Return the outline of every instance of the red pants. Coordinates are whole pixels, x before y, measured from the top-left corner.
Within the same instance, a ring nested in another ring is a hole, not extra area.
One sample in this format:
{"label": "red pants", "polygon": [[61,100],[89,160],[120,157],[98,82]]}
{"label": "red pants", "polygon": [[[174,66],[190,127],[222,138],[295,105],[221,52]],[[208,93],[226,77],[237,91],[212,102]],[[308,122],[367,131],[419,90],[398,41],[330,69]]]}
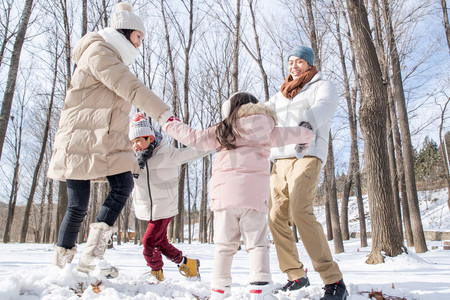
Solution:
{"label": "red pants", "polygon": [[166,256],[170,260],[177,264],[181,263],[182,259],[183,259],[182,252],[169,243],[167,236],[167,228],[172,218],[168,218],[155,221],[149,221],[145,235],[143,239],[144,250],[143,251],[144,256],[147,262],[147,265],[151,267],[152,271],[156,271],[161,270],[164,264],[162,258],[162,254]]}

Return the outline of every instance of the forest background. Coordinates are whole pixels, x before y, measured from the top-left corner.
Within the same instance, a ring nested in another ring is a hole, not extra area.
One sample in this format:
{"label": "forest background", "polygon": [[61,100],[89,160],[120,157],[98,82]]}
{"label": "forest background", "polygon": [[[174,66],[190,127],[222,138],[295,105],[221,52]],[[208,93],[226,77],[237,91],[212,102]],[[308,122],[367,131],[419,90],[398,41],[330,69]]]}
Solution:
{"label": "forest background", "polygon": [[[416,191],[449,187],[449,132],[450,34],[447,0],[408,1],[296,0],[262,0],[146,1],[129,1],[144,21],[148,31],[140,51],[140,58],[131,67],[137,76],[168,104],[183,121],[197,128],[206,128],[220,121],[220,106],[234,91],[247,90],[264,102],[277,92],[287,73],[287,52],[297,45],[311,46],[316,54],[316,67],[337,85],[340,102],[330,132],[329,153],[316,203],[326,207],[328,238],[334,240],[336,253],[343,251],[342,240],[348,239],[348,196],[356,195],[359,211],[361,245],[367,245],[367,233],[372,235],[372,252],[367,262],[383,262],[383,255],[394,256],[404,252],[403,241],[418,252],[427,252]],[[47,179],[46,174],[61,110],[74,67],[71,57],[73,45],[87,32],[96,31],[109,25],[111,10],[118,1],[104,0],[81,1],[53,0],[3,0],[0,9],[0,96],[3,100],[0,118],[0,237],[3,242],[31,242],[54,243],[67,203],[65,184]],[[198,240],[203,243],[212,241],[212,215],[209,211],[207,184],[214,154],[181,167],[179,182],[180,214],[174,218],[168,233],[173,242]],[[146,226],[135,218],[130,201],[117,222],[121,233],[117,237],[119,243],[133,238],[137,244]],[[79,243],[85,240],[89,223],[93,222],[107,188],[107,184],[93,183],[90,209],[79,236]],[[369,195],[369,212],[363,210],[362,194]],[[365,218],[370,214],[371,228],[365,228]],[[199,223],[199,231],[194,234],[190,226]]]}

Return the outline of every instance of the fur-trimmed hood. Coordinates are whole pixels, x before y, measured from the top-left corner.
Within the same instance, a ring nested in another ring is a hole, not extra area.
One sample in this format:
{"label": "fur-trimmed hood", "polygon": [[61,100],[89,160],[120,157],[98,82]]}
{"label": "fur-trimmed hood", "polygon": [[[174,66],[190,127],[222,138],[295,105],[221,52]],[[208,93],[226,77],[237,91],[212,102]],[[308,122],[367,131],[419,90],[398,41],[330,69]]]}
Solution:
{"label": "fur-trimmed hood", "polygon": [[267,106],[261,102],[257,102],[259,103],[248,103],[244,105],[243,105],[239,108],[238,115],[239,118],[248,116],[253,115],[261,114],[265,114],[272,118],[276,126],[277,124],[277,117],[275,112],[272,108]]}

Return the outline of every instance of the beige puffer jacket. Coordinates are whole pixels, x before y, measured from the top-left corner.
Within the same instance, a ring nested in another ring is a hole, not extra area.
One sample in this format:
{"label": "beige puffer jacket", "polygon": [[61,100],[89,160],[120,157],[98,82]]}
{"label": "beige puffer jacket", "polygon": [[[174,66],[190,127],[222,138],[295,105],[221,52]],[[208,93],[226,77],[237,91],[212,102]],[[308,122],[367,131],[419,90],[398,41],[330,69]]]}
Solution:
{"label": "beige puffer jacket", "polygon": [[54,149],[48,172],[48,177],[59,180],[73,179],[84,180],[98,179],[128,171],[138,172],[139,170],[128,136],[129,126],[129,115],[132,105],[141,109],[156,120],[165,115],[171,113],[169,107],[136,77],[122,61],[119,52],[110,44],[105,41],[100,34],[94,32],[86,34],[76,45],[73,54],[73,58],[77,66],[72,78],[70,87],[67,93],[59,124],[59,128],[55,138]]}
{"label": "beige puffer jacket", "polygon": [[154,149],[152,156],[147,161],[146,167],[139,172],[139,177],[135,179],[135,185],[132,193],[133,205],[135,210],[135,214],[138,219],[149,221],[150,220],[154,221],[175,216],[178,212],[178,188],[179,166],[190,161],[198,159],[214,151],[205,151],[195,150],[191,148],[176,148],[162,140],[160,144]]}

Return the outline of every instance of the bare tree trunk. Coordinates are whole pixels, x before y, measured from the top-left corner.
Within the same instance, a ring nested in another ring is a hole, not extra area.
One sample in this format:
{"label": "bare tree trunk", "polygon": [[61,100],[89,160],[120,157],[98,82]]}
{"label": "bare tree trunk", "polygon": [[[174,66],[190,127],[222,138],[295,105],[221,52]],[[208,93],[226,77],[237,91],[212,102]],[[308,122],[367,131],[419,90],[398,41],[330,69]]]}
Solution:
{"label": "bare tree trunk", "polygon": [[[356,62],[356,57],[353,44],[353,38],[350,31],[350,25],[346,21],[348,39],[351,46],[351,63],[355,81],[355,85],[351,92],[351,103],[348,105],[349,113],[351,140],[351,155],[353,155],[353,164],[354,168],[352,172],[355,184],[359,220],[360,230],[360,239],[361,247],[367,247],[367,232],[366,228],[364,204],[362,194],[362,188],[360,166],[358,144],[357,119],[356,108],[359,88],[360,78]],[[342,15],[344,16],[344,20],[348,20],[345,10],[341,10]]]}
{"label": "bare tree trunk", "polygon": [[383,13],[389,46],[390,59],[392,70],[392,79],[394,95],[397,100],[397,107],[399,115],[400,125],[401,132],[405,167],[405,176],[407,189],[408,201],[410,211],[413,230],[414,245],[416,253],[423,253],[427,251],[426,240],[425,240],[418,201],[417,189],[415,181],[413,154],[408,117],[405,101],[401,71],[401,67],[392,24],[392,19],[390,5],[387,0],[382,0],[383,8]]}
{"label": "bare tree trunk", "polygon": [[340,218],[341,228],[342,239],[345,240],[349,240],[350,238],[348,222],[348,207],[350,192],[353,181],[352,182],[353,174],[353,168],[354,170],[353,161],[353,156],[351,153],[350,157],[349,166],[347,173],[346,179],[343,190],[343,194],[341,202]]}
{"label": "bare tree trunk", "polygon": [[333,139],[331,135],[331,131],[329,131],[328,155],[327,160],[325,167],[328,181],[327,186],[327,196],[330,207],[330,216],[332,227],[335,252],[337,254],[344,252],[344,248],[343,243],[342,236],[339,219],[339,212],[337,200],[336,185],[335,176],[334,159],[333,148],[332,143]]}
{"label": "bare tree trunk", "polygon": [[[166,17],[164,5],[165,1],[161,0],[160,5],[161,3],[161,12],[163,19],[165,34],[165,38],[167,50],[167,55],[169,62],[170,73],[172,78],[172,89],[173,87],[172,94],[172,110],[175,114],[179,112],[178,105],[179,102],[178,97],[178,90],[176,77],[175,72],[175,68],[171,46],[168,24]],[[175,139],[174,142],[174,146],[177,147],[177,143]]]}
{"label": "bare tree trunk", "polygon": [[6,221],[4,234],[3,238],[3,242],[6,243],[10,242],[10,233],[14,218],[19,186],[19,179],[20,161],[22,141],[23,124],[24,110],[24,104],[22,103],[20,111],[20,118],[18,121],[18,132],[16,132],[16,137],[15,142],[14,149],[16,160],[15,162],[13,179],[11,183],[11,190],[9,200],[8,209],[8,213]]}
{"label": "bare tree trunk", "polygon": [[322,61],[319,49],[317,36],[316,31],[314,16],[312,5],[312,1],[310,0],[305,0],[305,4],[307,11],[308,18],[309,34],[309,38],[311,42],[311,46],[316,56],[315,64],[318,70],[321,70],[321,67]]}
{"label": "bare tree trunk", "polygon": [[18,72],[21,52],[29,22],[33,7],[33,0],[26,0],[24,6],[21,16],[21,20],[12,52],[7,82],[2,103],[1,111],[0,116],[0,162],[1,160],[2,152],[8,126],[15,89],[17,76]]}
{"label": "bare tree trunk", "polygon": [[362,88],[362,96],[360,108],[360,124],[365,143],[364,150],[367,171],[369,203],[372,223],[372,251],[368,256],[367,263],[380,263],[384,261],[383,251],[386,256],[396,256],[404,252],[404,248],[396,220],[393,214],[392,191],[388,166],[388,159],[386,139],[386,114],[387,100],[386,90],[383,85],[381,71],[373,41],[370,35],[370,28],[365,7],[361,1],[355,0],[346,0],[355,43],[355,48],[360,68]]}
{"label": "bare tree trunk", "polygon": [[[326,220],[327,236],[327,240],[329,241],[333,240],[333,230],[332,226],[331,217],[330,205],[328,199],[326,199],[325,204],[325,210]],[[324,179],[325,185],[328,185],[328,181],[325,180],[327,179]],[[327,177],[326,172],[324,172],[324,176]],[[328,198],[327,196],[326,198]]]}
{"label": "bare tree trunk", "polygon": [[11,19],[11,14],[12,4],[9,0],[6,4],[6,7],[4,7],[4,20],[2,20],[2,24],[4,28],[4,33],[2,34],[3,38],[0,48],[0,67],[2,66],[2,62],[4,57],[4,53],[8,44],[10,40],[15,34],[15,31],[11,34],[9,34],[10,29],[9,27]]}
{"label": "bare tree trunk", "polygon": [[253,53],[250,48],[246,43],[247,42],[242,41],[243,46],[245,47],[250,56],[254,59],[258,66],[260,70],[263,82],[263,86],[265,98],[265,101],[268,101],[270,97],[269,90],[268,77],[263,65],[262,55],[261,50],[261,46],[259,40],[259,35],[256,26],[256,14],[254,6],[254,0],[247,0],[249,5],[251,20],[252,18],[252,26],[255,40],[256,54]]}
{"label": "bare tree trunk", "polygon": [[141,231],[140,228],[140,224],[139,219],[135,217],[134,219],[135,229],[134,244],[136,245],[138,244],[138,240],[141,240],[141,234],[140,236]]}
{"label": "bare tree trunk", "polygon": [[187,205],[188,210],[187,214],[188,220],[188,244],[191,244],[192,241],[191,236],[191,199],[190,186],[189,182],[190,182],[189,176],[189,172],[187,172],[186,177],[187,183],[188,181],[187,188],[187,196],[188,200]]}
{"label": "bare tree trunk", "polygon": [[117,245],[121,245],[122,238],[122,234],[123,234],[125,238],[125,233],[122,229],[121,223],[121,219],[122,215],[118,215],[120,216],[117,219]]}
{"label": "bare tree trunk", "polygon": [[88,21],[87,14],[87,0],[82,0],[82,29],[81,36],[84,36],[87,32],[87,25]]}
{"label": "bare tree trunk", "polygon": [[[388,104],[393,103],[391,88],[389,81],[389,64],[387,63],[388,59],[384,49],[384,39],[382,35],[382,27],[380,13],[379,14],[380,8],[377,0],[371,0],[372,4],[372,10],[374,27],[375,43],[378,57],[384,80],[386,83],[386,88],[388,99]],[[393,194],[393,200],[398,226],[403,240],[403,235],[400,202],[399,198],[397,174],[397,168],[395,164],[395,150],[391,118],[389,114],[389,106],[388,108],[386,120],[387,132],[388,136],[387,136],[389,159],[390,172]]]}
{"label": "bare tree trunk", "polygon": [[[43,235],[43,230],[45,210],[46,207],[45,202],[46,197],[45,197],[47,189],[48,181],[47,177],[43,175],[44,179],[42,183],[42,192],[41,203],[39,209],[39,219],[37,223],[34,227],[35,237],[35,242],[37,243],[42,242],[41,238]],[[44,165],[44,170],[46,170],[48,165]]]}
{"label": "bare tree trunk", "polygon": [[233,87],[233,93],[235,93],[239,91],[239,62],[240,36],[241,11],[241,2],[240,0],[236,0],[236,13],[235,18],[236,16],[235,23],[235,36],[234,45],[233,58],[232,79],[233,79],[232,83]]}
{"label": "bare tree trunk", "polygon": [[209,218],[207,223],[209,228],[209,233],[207,242],[209,243],[213,243],[214,242],[213,237],[214,239],[214,213],[210,213],[210,218]]}
{"label": "bare tree trunk", "polygon": [[57,241],[59,233],[59,230],[67,208],[68,203],[68,199],[67,188],[66,182],[62,181],[59,181],[58,186],[58,199],[57,210],[55,230],[55,235],[54,240]]}
{"label": "bare tree trunk", "polygon": [[397,225],[399,226],[399,230],[401,234],[403,240],[403,231],[401,213],[401,208],[400,203],[398,183],[397,170],[395,159],[395,148],[393,136],[392,124],[390,116],[388,110],[387,117],[387,131],[388,135],[387,139],[388,145],[389,161],[391,180],[392,184],[393,196],[393,201],[395,209],[395,216],[397,220]]}
{"label": "bare tree trunk", "polygon": [[341,220],[342,240],[349,240],[350,238],[348,222],[348,205],[350,192],[352,184],[353,173],[354,169],[354,157],[353,152],[358,149],[354,149],[353,139],[354,129],[352,125],[353,121],[353,109],[351,101],[351,96],[350,85],[347,70],[346,62],[342,43],[340,23],[340,14],[335,6],[334,1],[331,1],[332,7],[332,12],[334,16],[335,20],[336,30],[336,38],[338,46],[339,52],[339,56],[342,68],[345,91],[345,97],[347,101],[348,115],[349,122],[350,126],[350,132],[352,139],[350,154],[349,165],[347,173],[347,178],[344,187],[343,195],[341,203]]}
{"label": "bare tree trunk", "polygon": [[445,29],[446,37],[449,50],[450,53],[450,28],[448,14],[448,10],[446,2],[446,0],[441,0],[441,5],[443,12],[443,21]]}
{"label": "bare tree trunk", "polygon": [[53,180],[49,178],[47,200],[48,206],[47,204],[47,208],[45,222],[42,242],[45,243],[50,243],[51,241],[51,230],[52,226],[53,208]]}
{"label": "bare tree trunk", "polygon": [[201,200],[199,216],[199,239],[200,243],[205,243],[208,241],[207,234],[207,215],[208,217],[207,210],[207,186],[209,170],[210,159],[209,155],[203,158],[203,171]]}

